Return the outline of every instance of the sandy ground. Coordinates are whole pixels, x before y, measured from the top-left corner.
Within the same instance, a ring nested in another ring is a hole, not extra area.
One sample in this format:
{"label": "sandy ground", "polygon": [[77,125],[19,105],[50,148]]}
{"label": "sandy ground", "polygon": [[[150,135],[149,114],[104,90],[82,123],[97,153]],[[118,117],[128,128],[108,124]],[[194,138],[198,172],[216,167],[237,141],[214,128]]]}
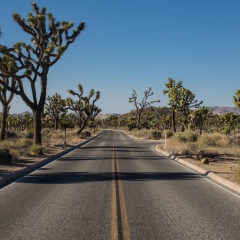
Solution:
{"label": "sandy ground", "polygon": [[240,183],[239,180],[237,180],[236,170],[239,165],[239,160],[231,159],[220,158],[208,159],[209,160],[209,164],[202,164],[200,160],[196,160],[187,156],[178,156],[178,157],[183,159],[186,161],[196,165],[200,167],[209,171],[211,171],[221,176],[234,182]]}

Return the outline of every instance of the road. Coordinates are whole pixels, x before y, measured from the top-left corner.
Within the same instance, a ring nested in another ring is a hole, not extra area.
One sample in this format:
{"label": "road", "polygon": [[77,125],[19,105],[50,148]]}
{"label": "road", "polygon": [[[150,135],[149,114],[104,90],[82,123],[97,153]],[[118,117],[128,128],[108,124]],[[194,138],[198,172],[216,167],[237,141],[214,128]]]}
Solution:
{"label": "road", "polygon": [[85,239],[90,240],[101,239],[137,239],[176,239],[239,239],[240,219],[240,197],[227,191],[201,176],[196,174],[173,161],[162,156],[151,149],[157,143],[153,141],[134,140],[121,131],[106,130],[98,137],[86,144],[14,183],[0,190],[0,240],[11,239]]}

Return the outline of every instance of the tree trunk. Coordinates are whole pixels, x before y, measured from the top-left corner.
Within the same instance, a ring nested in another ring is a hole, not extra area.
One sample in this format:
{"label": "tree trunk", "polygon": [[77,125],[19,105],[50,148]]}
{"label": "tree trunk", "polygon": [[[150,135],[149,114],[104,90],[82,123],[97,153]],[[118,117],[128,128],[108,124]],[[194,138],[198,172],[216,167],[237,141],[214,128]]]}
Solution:
{"label": "tree trunk", "polygon": [[175,119],[175,110],[172,110],[172,123],[173,131],[176,132]]}
{"label": "tree trunk", "polygon": [[58,130],[58,126],[59,120],[58,118],[55,118],[55,130]]}
{"label": "tree trunk", "polygon": [[41,111],[38,109],[34,110],[33,111],[33,116],[34,132],[34,144],[36,145],[38,145],[36,144],[41,145],[41,117],[42,111]]}
{"label": "tree trunk", "polygon": [[2,141],[5,140],[6,125],[7,123],[6,121],[8,113],[8,106],[3,104],[2,107],[2,115],[1,130],[1,139]]}

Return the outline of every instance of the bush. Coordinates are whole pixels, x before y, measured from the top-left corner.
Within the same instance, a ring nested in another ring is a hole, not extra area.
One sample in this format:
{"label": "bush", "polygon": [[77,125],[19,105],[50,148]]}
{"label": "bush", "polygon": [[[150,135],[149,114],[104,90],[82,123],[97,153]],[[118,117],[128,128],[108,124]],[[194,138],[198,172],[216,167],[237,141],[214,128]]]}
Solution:
{"label": "bush", "polygon": [[35,155],[42,155],[43,153],[44,147],[40,145],[33,145],[30,149],[31,153],[33,153]]}
{"label": "bush", "polygon": [[6,131],[6,135],[5,133],[6,138],[17,138],[17,134],[13,131]]}
{"label": "bush", "polygon": [[235,180],[238,182],[240,182],[240,164],[239,164],[235,171]]}
{"label": "bush", "polygon": [[25,136],[25,138],[32,139],[33,139],[34,135],[33,132],[27,132]]}
{"label": "bush", "polygon": [[152,138],[152,139],[157,140],[161,138],[161,132],[157,131],[153,131],[151,132]]}
{"label": "bush", "polygon": [[28,138],[19,138],[16,142],[16,147],[19,146],[21,148],[25,148],[29,147],[33,144],[33,140],[32,140]]}
{"label": "bush", "polygon": [[85,139],[87,137],[91,137],[91,133],[90,132],[86,130],[87,131],[82,131],[79,135],[79,136],[81,139]]}
{"label": "bush", "polygon": [[212,134],[205,134],[200,137],[199,142],[203,147],[226,147],[230,142],[230,138],[227,136],[220,133],[216,133]]}
{"label": "bush", "polygon": [[197,151],[199,148],[199,144],[195,142],[187,142],[187,147],[192,151]]}
{"label": "bush", "polygon": [[174,134],[175,133],[169,130],[166,130],[166,138],[169,138],[173,136]]}
{"label": "bush", "polygon": [[87,131],[85,131],[87,137],[91,137],[91,132]]}

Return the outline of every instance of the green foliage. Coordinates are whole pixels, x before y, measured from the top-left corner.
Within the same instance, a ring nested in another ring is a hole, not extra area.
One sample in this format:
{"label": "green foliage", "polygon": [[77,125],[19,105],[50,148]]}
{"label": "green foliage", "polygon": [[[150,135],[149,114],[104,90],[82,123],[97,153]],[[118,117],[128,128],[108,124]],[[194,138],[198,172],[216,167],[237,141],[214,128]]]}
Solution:
{"label": "green foliage", "polygon": [[181,122],[182,124],[182,131],[184,131],[188,127],[190,111],[190,108],[197,108],[204,102],[200,101],[199,104],[195,98],[195,94],[193,94],[190,90],[186,89],[182,86],[182,81],[177,82],[177,83],[171,78],[169,78],[169,82],[166,84],[167,90],[162,91],[164,94],[168,94],[169,100],[168,104],[172,110],[172,121],[173,131],[176,132],[176,126],[175,128],[176,123],[175,116],[176,111],[181,112],[182,116]]}
{"label": "green foliage", "polygon": [[49,119],[53,118],[52,119],[55,123],[55,128],[57,131],[59,122],[66,114],[67,113],[66,100],[62,99],[60,95],[57,93],[54,95],[46,97],[48,102],[45,105],[45,115],[48,116],[44,119],[47,121],[52,121]]}
{"label": "green foliage", "polygon": [[30,149],[31,153],[35,155],[42,155],[43,153],[44,147],[40,145],[33,145]]}
{"label": "green foliage", "polygon": [[13,131],[6,131],[6,138],[17,138],[17,134]]}
{"label": "green foliage", "polygon": [[198,134],[194,132],[184,132],[182,133],[177,133],[173,135],[170,139],[172,141],[181,143],[192,142],[196,142],[198,139]]}
{"label": "green foliage", "polygon": [[25,138],[32,139],[33,139],[34,134],[32,133],[34,132],[27,132],[25,136]]}
{"label": "green foliage", "polygon": [[[78,84],[78,87],[79,93],[77,93],[73,90],[67,90],[70,94],[75,96],[78,98],[75,102],[72,98],[67,98],[66,100],[67,108],[72,111],[75,116],[75,123],[78,125],[79,129],[78,134],[84,129],[89,121],[94,121],[97,116],[101,111],[101,109],[96,106],[95,103],[100,97],[100,91],[95,92],[95,90],[91,88],[89,95],[87,96],[83,96],[84,92],[83,93],[83,88],[81,84]],[[92,99],[94,96],[95,95],[95,99]]]}
{"label": "green foliage", "polygon": [[[7,76],[12,77],[16,79],[19,90],[12,86],[8,88],[12,92],[18,94],[31,109],[34,113],[34,120],[35,134],[34,138],[35,144],[41,144],[41,134],[40,117],[43,111],[46,98],[47,83],[49,70],[60,58],[70,45],[74,42],[76,38],[85,28],[85,23],[81,22],[75,30],[71,33],[68,31],[73,27],[73,23],[69,21],[56,22],[53,16],[45,7],[39,8],[36,2],[32,2],[33,13],[29,13],[27,19],[22,18],[19,13],[14,13],[13,16],[14,21],[20,26],[23,31],[30,35],[32,43],[28,44],[21,42],[14,44],[13,48],[9,48],[0,44],[0,51],[2,54],[0,57],[0,71]],[[23,80],[29,81],[29,85],[31,88],[29,97],[25,91],[25,83]],[[4,86],[4,82],[0,78],[0,84]],[[12,69],[21,71],[12,73]],[[38,97],[36,93],[40,93]]]}
{"label": "green foliage", "polygon": [[151,131],[152,139],[157,140],[161,138],[161,132],[159,131],[153,130],[155,131]]}
{"label": "green foliage", "polygon": [[170,130],[166,130],[166,138],[169,138],[173,136],[174,134],[174,132]]}
{"label": "green foliage", "polygon": [[239,110],[240,108],[240,89],[238,89],[233,97],[233,101],[235,105]]}

